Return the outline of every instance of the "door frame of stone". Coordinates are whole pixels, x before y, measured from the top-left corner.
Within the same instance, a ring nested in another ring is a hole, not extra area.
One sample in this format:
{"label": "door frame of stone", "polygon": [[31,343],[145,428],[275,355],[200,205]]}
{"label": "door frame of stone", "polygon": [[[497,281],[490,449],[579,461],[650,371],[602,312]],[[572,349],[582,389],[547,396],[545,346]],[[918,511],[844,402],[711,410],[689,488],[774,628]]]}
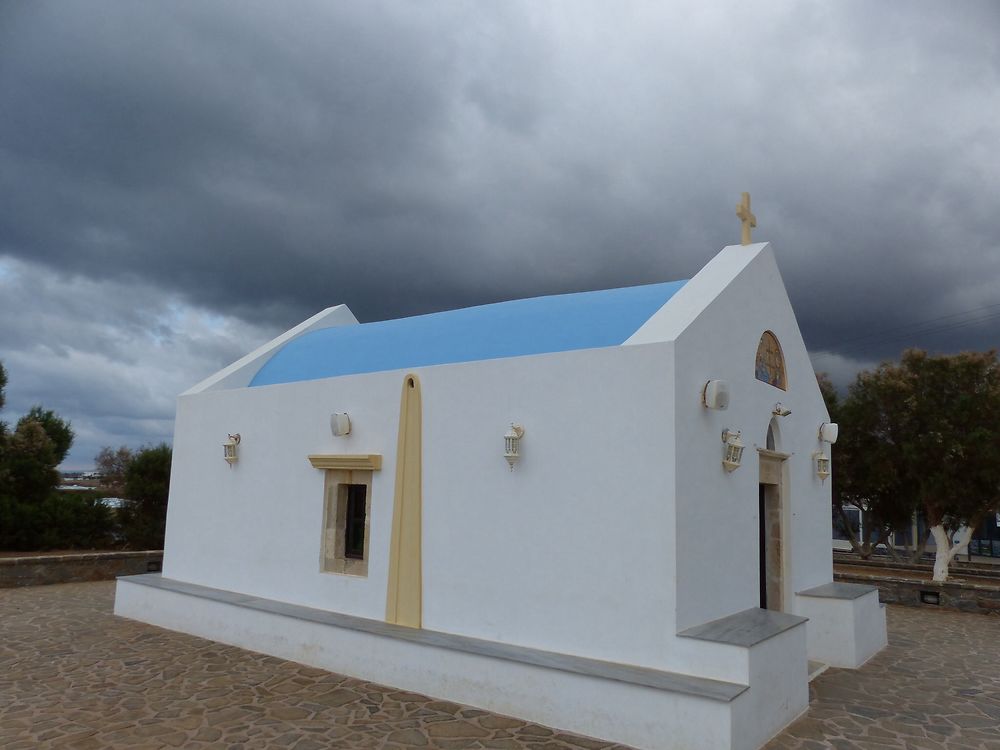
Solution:
{"label": "door frame of stone", "polygon": [[[787,460],[790,454],[758,447],[759,466],[758,495],[758,509],[763,505],[768,518],[758,519],[758,542],[759,554],[766,555],[766,560],[758,569],[764,569],[766,576],[762,593],[766,592],[767,608],[783,612],[785,603],[791,601],[786,590],[789,580],[787,568],[788,558],[788,516],[789,512],[787,470]],[[762,533],[761,529],[770,529],[768,534]]]}

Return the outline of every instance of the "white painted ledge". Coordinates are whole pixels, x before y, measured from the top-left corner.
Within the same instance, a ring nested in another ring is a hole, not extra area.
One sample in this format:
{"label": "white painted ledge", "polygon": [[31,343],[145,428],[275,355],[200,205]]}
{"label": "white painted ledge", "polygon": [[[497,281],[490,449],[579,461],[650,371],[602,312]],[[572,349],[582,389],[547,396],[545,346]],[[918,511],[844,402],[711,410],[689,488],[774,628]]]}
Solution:
{"label": "white painted ledge", "polygon": [[798,592],[796,596],[851,600],[859,598],[878,589],[874,586],[861,584],[837,582],[832,582]]}
{"label": "white painted ledge", "polygon": [[[771,726],[761,727],[759,699],[765,692],[751,698],[746,686],[511,646],[443,633],[418,630],[175,581],[154,574],[118,579],[115,614],[339,673],[484,709],[647,750],[677,750],[696,747],[707,750],[752,750],[774,734]],[[769,717],[784,725],[795,716]]]}
{"label": "white painted ledge", "polygon": [[165,578],[159,573],[118,578],[123,582],[175,592],[262,612],[277,614],[296,619],[436,647],[609,680],[725,702],[730,702],[746,690],[747,686],[682,674],[540,650],[436,631],[405,627],[386,622],[261,598]]}
{"label": "white painted ledge", "polygon": [[808,618],[754,607],[732,615],[689,628],[678,633],[679,637],[689,638],[748,648],[805,623]]}

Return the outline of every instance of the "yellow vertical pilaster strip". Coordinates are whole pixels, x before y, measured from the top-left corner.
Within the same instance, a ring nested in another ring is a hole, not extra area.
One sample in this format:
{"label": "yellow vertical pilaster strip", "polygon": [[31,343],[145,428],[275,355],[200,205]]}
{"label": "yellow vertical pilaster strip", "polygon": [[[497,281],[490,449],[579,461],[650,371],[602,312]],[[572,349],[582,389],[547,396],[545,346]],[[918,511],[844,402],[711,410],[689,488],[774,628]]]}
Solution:
{"label": "yellow vertical pilaster strip", "polygon": [[420,629],[422,623],[422,559],[421,555],[422,517],[422,449],[421,444],[422,416],[420,382],[416,375],[408,374],[404,379],[401,399],[396,461],[396,473],[390,550],[386,613],[386,622]]}

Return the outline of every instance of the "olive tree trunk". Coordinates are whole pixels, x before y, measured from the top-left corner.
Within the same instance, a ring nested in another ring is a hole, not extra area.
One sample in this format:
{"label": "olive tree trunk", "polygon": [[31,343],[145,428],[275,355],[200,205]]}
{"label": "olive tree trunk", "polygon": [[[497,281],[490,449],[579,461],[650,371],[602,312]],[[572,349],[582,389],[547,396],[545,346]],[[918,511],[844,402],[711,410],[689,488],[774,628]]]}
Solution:
{"label": "olive tree trunk", "polygon": [[974,530],[973,526],[964,526],[959,532],[957,541],[953,544],[944,525],[938,524],[931,526],[930,531],[935,541],[936,549],[933,573],[933,581],[942,582],[948,579],[950,563],[958,554],[967,548]]}

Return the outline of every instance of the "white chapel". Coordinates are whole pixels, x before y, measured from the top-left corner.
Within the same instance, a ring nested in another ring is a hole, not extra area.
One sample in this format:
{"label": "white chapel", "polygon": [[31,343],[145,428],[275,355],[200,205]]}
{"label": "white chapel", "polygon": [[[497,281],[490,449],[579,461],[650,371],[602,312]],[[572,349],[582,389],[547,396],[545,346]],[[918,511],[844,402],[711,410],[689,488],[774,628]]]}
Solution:
{"label": "white chapel", "polygon": [[328,308],[179,396],[163,573],[118,579],[115,612],[123,616],[401,688],[643,748],[758,748],[807,709],[809,676],[824,665],[857,668],[886,644],[885,614],[874,588],[832,582],[830,472],[836,472],[836,426],[831,424],[769,243],[750,243],[726,247],[690,280],[506,302],[361,325],[345,305]]}

